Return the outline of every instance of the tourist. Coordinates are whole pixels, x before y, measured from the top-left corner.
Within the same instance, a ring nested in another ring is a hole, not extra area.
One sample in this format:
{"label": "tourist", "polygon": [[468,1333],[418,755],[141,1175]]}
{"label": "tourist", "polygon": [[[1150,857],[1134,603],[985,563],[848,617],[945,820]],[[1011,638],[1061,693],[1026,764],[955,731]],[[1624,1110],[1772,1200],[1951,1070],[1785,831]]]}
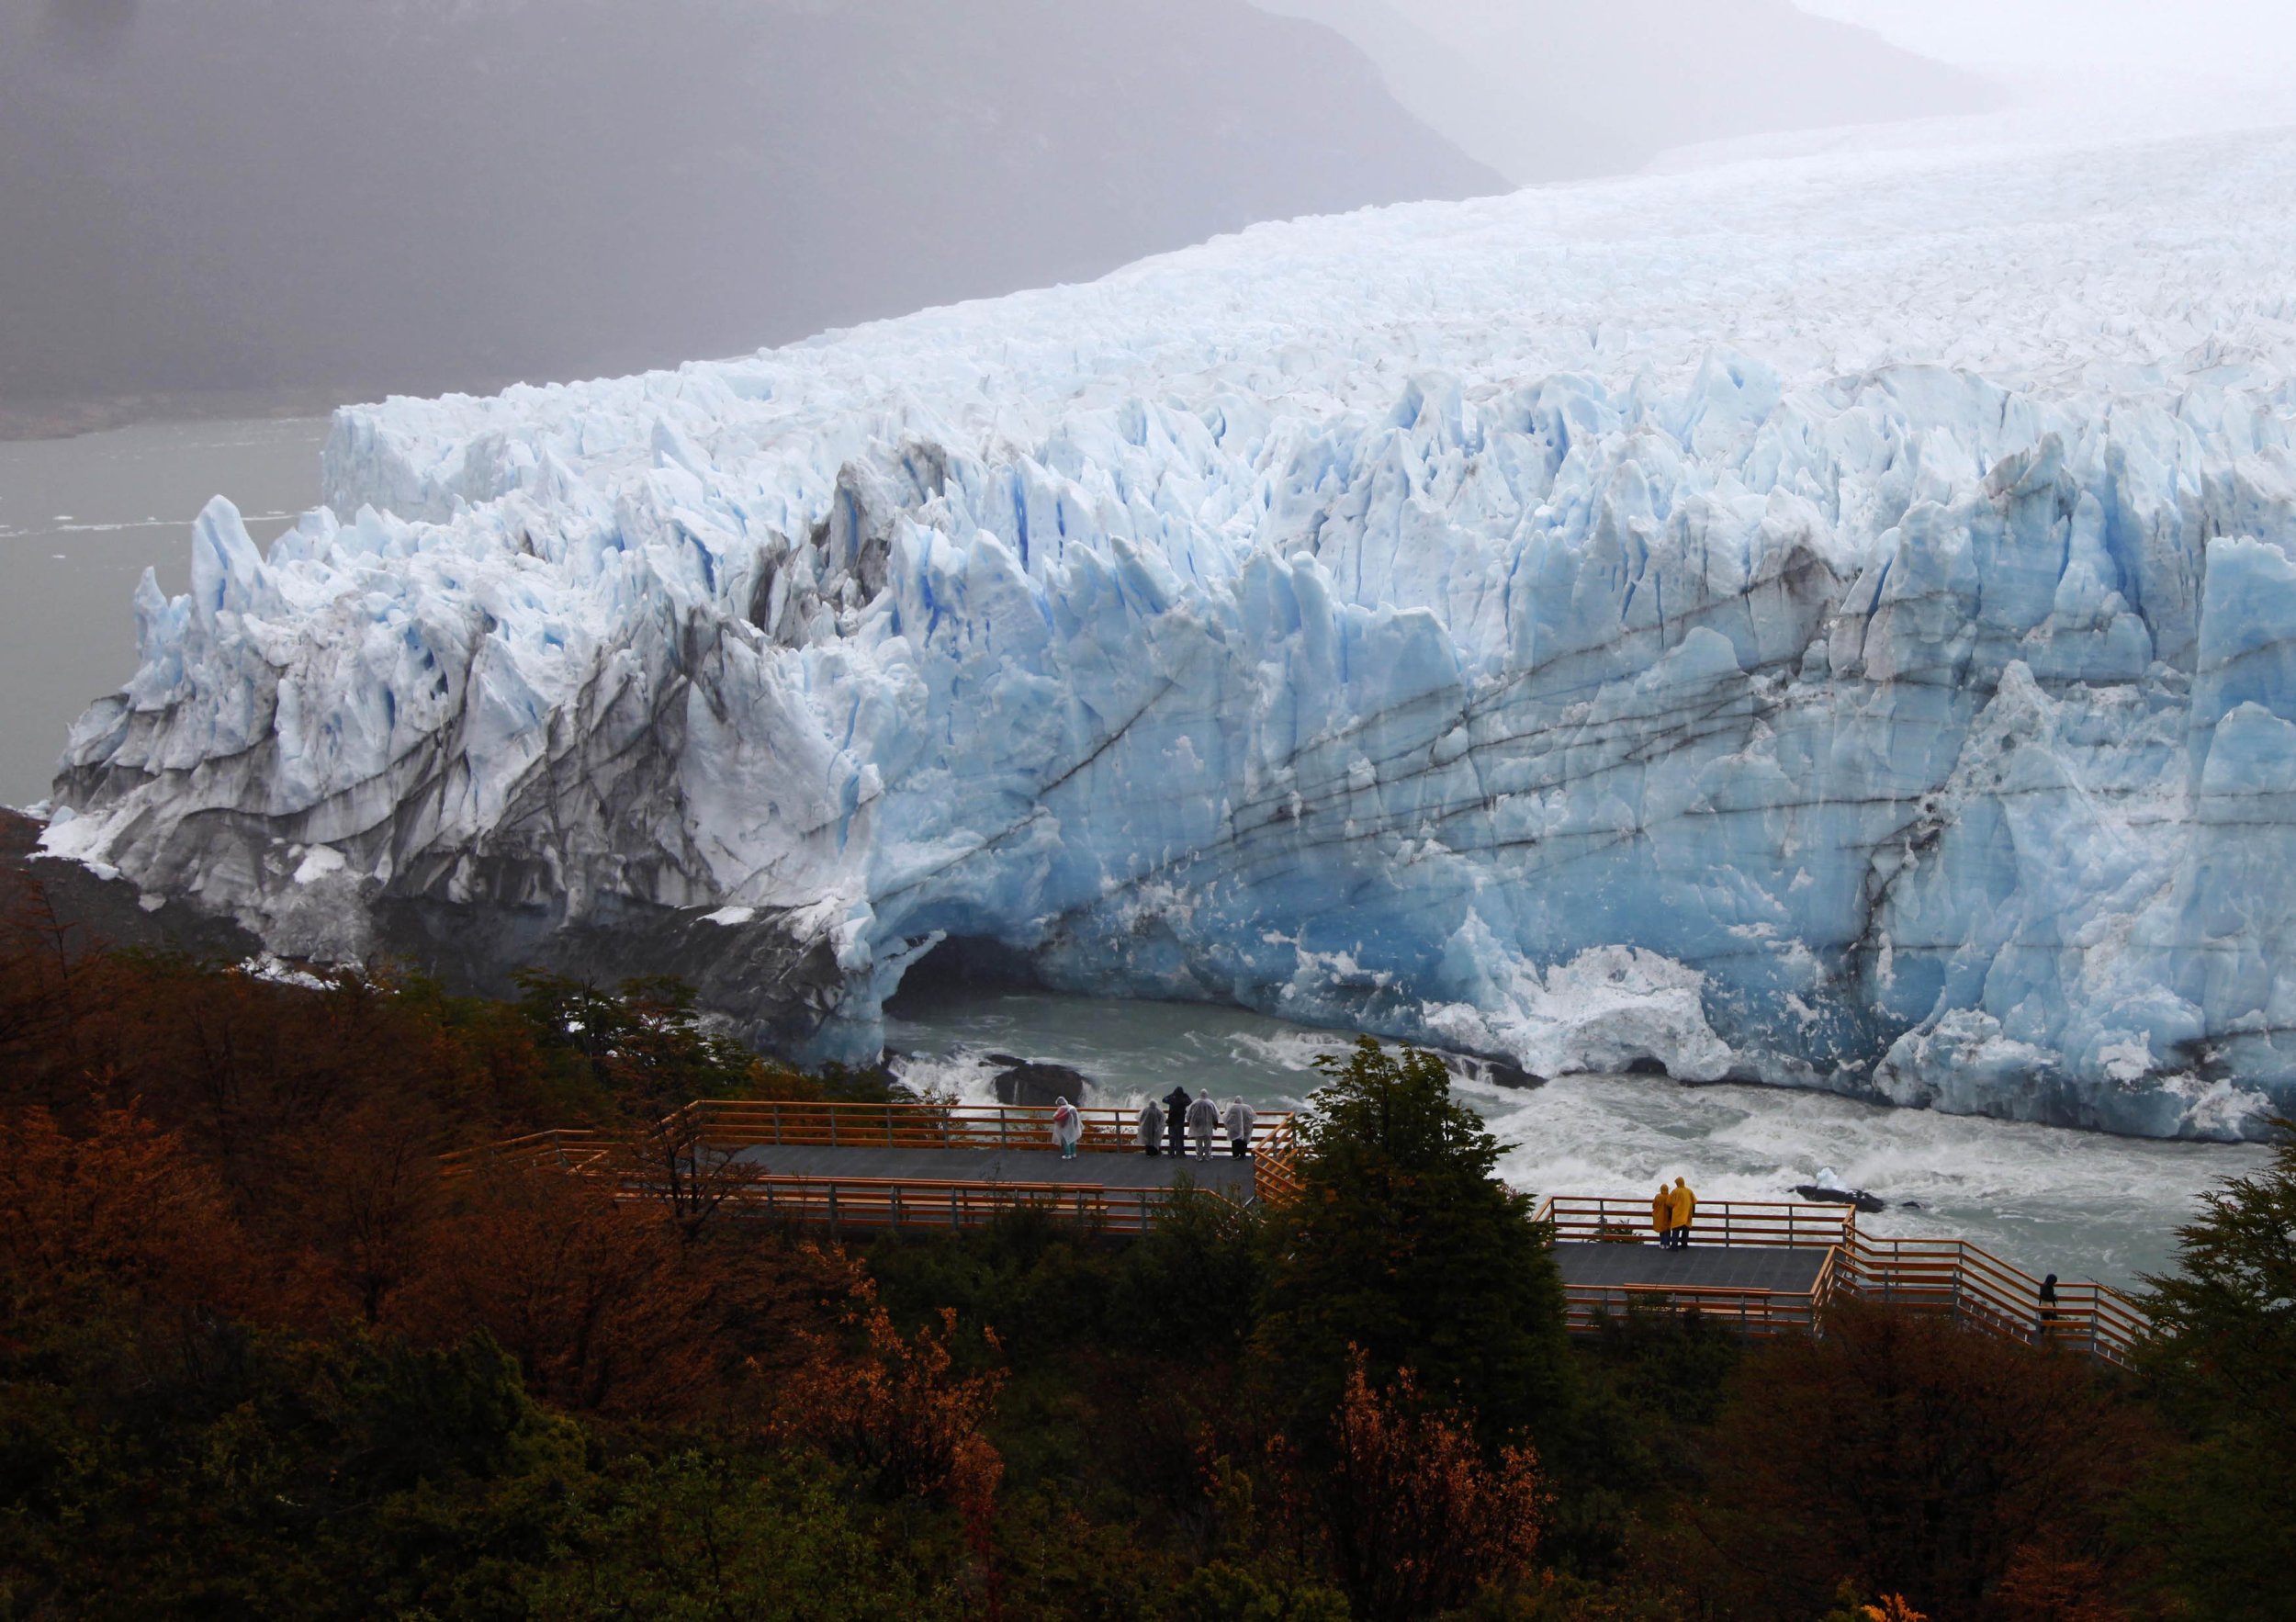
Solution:
{"label": "tourist", "polygon": [[1673,1223],[1671,1193],[1662,1178],[1651,1204],[1651,1223],[1660,1248],[1671,1248]]}
{"label": "tourist", "polygon": [[1688,1247],[1696,1208],[1695,1193],[1688,1188],[1684,1179],[1678,1177],[1671,1191],[1670,1199],[1672,1225],[1671,1233],[1673,1247],[1679,1249]]}
{"label": "tourist", "polygon": [[1163,1120],[1155,1101],[1150,1100],[1142,1105],[1138,1116],[1137,1135],[1139,1145],[1147,1155],[1154,1157],[1160,1154],[1160,1141],[1163,1134]]}
{"label": "tourist", "polygon": [[1168,1152],[1174,1158],[1185,1157],[1187,1115],[1191,1101],[1184,1087],[1176,1086],[1162,1101],[1165,1107],[1168,1135]]}
{"label": "tourist", "polygon": [[2058,1277],[2054,1272],[2046,1275],[2039,1289],[2040,1312],[2040,1332],[2043,1340],[2049,1338],[2057,1318],[2057,1288]]}
{"label": "tourist", "polygon": [[1221,1110],[1208,1089],[1191,1104],[1187,1112],[1186,1120],[1188,1130],[1195,1142],[1198,1158],[1210,1158],[1212,1138],[1221,1122]]}
{"label": "tourist", "polygon": [[1231,1143],[1232,1155],[1236,1158],[1248,1158],[1250,1140],[1256,1118],[1255,1111],[1238,1095],[1230,1104],[1225,1113],[1224,1123]]}
{"label": "tourist", "polygon": [[1064,1097],[1056,1098],[1052,1119],[1052,1136],[1064,1160],[1075,1158],[1082,1131],[1081,1112]]}

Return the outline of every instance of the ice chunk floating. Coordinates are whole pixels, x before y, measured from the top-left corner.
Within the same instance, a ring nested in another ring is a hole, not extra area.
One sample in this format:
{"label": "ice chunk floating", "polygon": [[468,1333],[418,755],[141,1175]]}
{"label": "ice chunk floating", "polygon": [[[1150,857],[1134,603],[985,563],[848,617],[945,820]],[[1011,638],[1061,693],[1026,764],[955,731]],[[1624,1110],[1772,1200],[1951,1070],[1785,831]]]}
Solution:
{"label": "ice chunk floating", "polygon": [[2244,1137],[2296,1094],[2296,142],[2275,134],[2067,152],[1807,159],[1261,228],[1082,286],[928,312],[748,358],[621,380],[344,411],[325,456],[330,502],[260,557],[228,504],[199,520],[189,596],[138,595],[141,669],[78,723],[58,782],[50,847],[240,916],[282,952],[407,952],[478,970],[527,959],[686,972],[763,1039],[807,1057],[873,1053],[884,998],[922,954],[951,940],[1075,992],[1209,1000],[1504,1055],[1541,1074],[1662,1066],[1684,1078],[1752,1077],[1933,1108],[2164,1136]]}

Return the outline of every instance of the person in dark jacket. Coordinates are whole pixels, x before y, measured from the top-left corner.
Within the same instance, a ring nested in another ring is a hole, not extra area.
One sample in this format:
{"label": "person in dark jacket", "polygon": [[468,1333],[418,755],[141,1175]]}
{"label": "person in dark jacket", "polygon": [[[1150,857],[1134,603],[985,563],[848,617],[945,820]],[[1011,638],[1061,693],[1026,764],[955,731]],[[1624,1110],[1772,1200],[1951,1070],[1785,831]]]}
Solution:
{"label": "person in dark jacket", "polygon": [[1169,1154],[1176,1157],[1185,1156],[1187,1113],[1193,1100],[1183,1087],[1176,1086],[1162,1101],[1165,1107]]}

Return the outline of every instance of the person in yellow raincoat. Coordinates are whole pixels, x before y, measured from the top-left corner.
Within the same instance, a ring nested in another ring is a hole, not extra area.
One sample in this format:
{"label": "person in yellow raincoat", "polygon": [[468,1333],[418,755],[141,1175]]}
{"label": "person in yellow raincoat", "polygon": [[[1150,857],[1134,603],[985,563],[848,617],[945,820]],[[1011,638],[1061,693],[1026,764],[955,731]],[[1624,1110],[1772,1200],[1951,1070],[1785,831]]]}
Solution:
{"label": "person in yellow raincoat", "polygon": [[1658,1191],[1651,1203],[1651,1223],[1660,1247],[1671,1247],[1671,1234],[1673,1224],[1671,1192],[1661,1179]]}
{"label": "person in yellow raincoat", "polygon": [[1671,1240],[1674,1248],[1684,1248],[1688,1246],[1696,1207],[1696,1198],[1683,1177],[1678,1177],[1670,1194],[1672,1222]]}

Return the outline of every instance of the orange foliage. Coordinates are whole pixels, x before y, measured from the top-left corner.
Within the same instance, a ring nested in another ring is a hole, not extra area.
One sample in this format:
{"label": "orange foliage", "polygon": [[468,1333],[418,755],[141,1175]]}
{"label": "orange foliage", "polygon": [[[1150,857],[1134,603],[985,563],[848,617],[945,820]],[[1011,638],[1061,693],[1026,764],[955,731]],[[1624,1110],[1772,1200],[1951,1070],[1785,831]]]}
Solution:
{"label": "orange foliage", "polygon": [[520,1362],[530,1389],[550,1402],[581,1411],[662,1415],[691,1411],[714,1387],[721,1356],[711,1335],[717,1319],[717,1280],[689,1256],[673,1226],[648,1209],[620,1204],[602,1188],[550,1168],[501,1166],[456,1187],[462,1202],[432,1225],[418,1272],[392,1297],[386,1321],[421,1339],[447,1344],[482,1326]]}
{"label": "orange foliage", "polygon": [[96,1285],[177,1304],[211,1303],[245,1292],[238,1260],[242,1249],[218,1180],[175,1136],[147,1122],[135,1110],[97,1107],[83,1133],[67,1133],[51,1110],[33,1106],[0,1114],[0,1310],[12,1319],[35,1298],[53,1301]]}
{"label": "orange foliage", "polygon": [[[952,1504],[977,1527],[985,1526],[1002,1475],[1002,1459],[984,1433],[1004,1383],[1001,1372],[962,1373],[952,1352],[956,1313],[944,1308],[937,1332],[928,1326],[910,1338],[900,1335],[866,1277],[856,1276],[845,1318],[847,1329],[858,1332],[861,1346],[850,1352],[827,1337],[816,1337],[809,1364],[785,1387],[782,1429],[827,1448],[865,1472],[884,1497],[924,1496]],[[990,1353],[1000,1351],[993,1332],[983,1332]]]}
{"label": "orange foliage", "polygon": [[1424,1616],[1463,1603],[1486,1585],[1507,1587],[1531,1576],[1548,1495],[1541,1487],[1536,1457],[1527,1447],[1504,1448],[1495,1464],[1487,1463],[1474,1438],[1472,1416],[1450,1414],[1422,1402],[1410,1370],[1401,1370],[1389,1393],[1372,1389],[1360,1348],[1351,1348],[1352,1361],[1341,1404],[1334,1422],[1334,1454],[1327,1467],[1311,1474],[1280,1440],[1276,1449],[1292,1516],[1312,1515],[1356,1615],[1373,1622]]}
{"label": "orange foliage", "polygon": [[2127,1622],[2133,1613],[2112,1598],[2115,1586],[2097,1561],[2065,1556],[2037,1545],[2020,1549],[1993,1600],[1992,1613],[2006,1622]]}

